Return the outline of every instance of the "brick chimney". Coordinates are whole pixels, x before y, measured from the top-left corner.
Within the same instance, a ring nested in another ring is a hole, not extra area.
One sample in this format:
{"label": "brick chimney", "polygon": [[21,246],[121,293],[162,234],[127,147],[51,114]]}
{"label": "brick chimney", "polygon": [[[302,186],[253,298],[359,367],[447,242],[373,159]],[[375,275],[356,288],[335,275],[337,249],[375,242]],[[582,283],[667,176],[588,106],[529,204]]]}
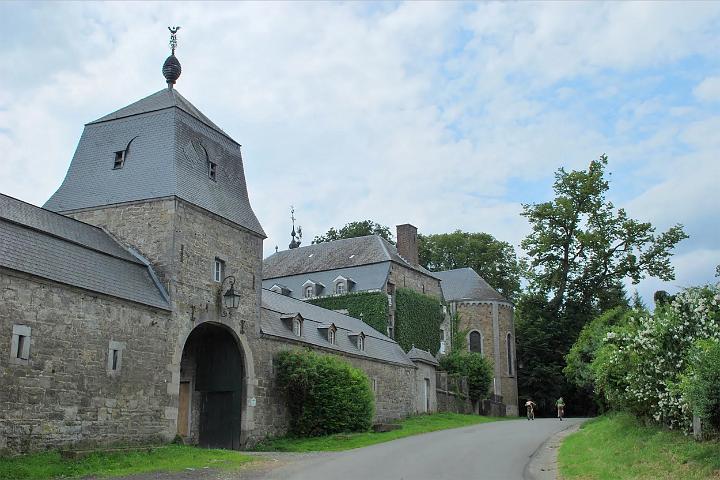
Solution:
{"label": "brick chimney", "polygon": [[399,254],[410,263],[414,265],[418,265],[419,261],[417,241],[417,228],[410,224],[396,225],[397,237],[397,249]]}

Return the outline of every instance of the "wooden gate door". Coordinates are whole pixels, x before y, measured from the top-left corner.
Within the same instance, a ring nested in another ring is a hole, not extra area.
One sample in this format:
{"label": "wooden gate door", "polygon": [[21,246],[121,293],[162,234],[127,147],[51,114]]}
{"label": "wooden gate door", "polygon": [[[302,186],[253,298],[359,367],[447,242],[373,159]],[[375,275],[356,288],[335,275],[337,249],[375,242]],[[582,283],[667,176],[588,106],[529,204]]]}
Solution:
{"label": "wooden gate door", "polygon": [[240,418],[238,406],[240,399],[240,392],[203,392],[202,419],[199,440],[201,446],[209,448],[240,449]]}
{"label": "wooden gate door", "polygon": [[191,393],[190,386],[190,382],[185,381],[180,383],[179,398],[177,433],[183,437],[187,437],[189,433],[189,421],[190,399]]}

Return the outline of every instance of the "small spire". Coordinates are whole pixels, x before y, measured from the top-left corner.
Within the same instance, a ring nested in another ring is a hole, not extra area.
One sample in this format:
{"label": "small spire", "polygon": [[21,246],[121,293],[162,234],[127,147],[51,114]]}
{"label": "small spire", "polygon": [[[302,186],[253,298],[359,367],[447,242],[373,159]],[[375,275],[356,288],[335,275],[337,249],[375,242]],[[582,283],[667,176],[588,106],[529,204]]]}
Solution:
{"label": "small spire", "polygon": [[181,73],[181,66],[179,61],[175,55],[175,51],[177,47],[177,33],[181,27],[177,26],[175,27],[167,27],[171,34],[169,44],[171,50],[171,54],[165,61],[162,68],[162,72],[166,80],[169,89],[172,89],[174,84],[175,84]]}
{"label": "small spire", "polygon": [[295,206],[291,206],[291,212],[292,228],[291,235],[292,239],[289,245],[289,248],[292,249],[298,248],[301,244],[302,234],[302,230],[300,226],[298,226],[296,234],[295,226],[294,207]]}

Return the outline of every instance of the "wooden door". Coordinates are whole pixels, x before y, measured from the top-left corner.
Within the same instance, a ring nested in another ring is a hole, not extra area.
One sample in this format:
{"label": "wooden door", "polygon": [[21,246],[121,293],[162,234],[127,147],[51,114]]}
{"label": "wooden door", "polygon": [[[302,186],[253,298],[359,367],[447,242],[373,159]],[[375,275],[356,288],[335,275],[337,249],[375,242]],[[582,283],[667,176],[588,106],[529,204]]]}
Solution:
{"label": "wooden door", "polygon": [[190,382],[186,381],[180,383],[178,412],[177,433],[181,436],[186,438],[189,434],[189,430],[190,396],[191,398]]}

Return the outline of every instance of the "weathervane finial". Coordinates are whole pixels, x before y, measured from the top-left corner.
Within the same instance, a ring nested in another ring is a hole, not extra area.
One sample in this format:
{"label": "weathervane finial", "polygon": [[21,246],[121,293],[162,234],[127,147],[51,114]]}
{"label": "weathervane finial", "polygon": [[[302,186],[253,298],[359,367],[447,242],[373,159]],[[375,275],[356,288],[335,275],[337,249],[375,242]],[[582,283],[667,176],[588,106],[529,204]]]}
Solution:
{"label": "weathervane finial", "polygon": [[176,26],[174,27],[168,27],[168,31],[169,30],[171,34],[170,38],[169,45],[171,49],[171,53],[173,56],[177,47],[177,38],[176,33],[180,30],[181,26]]}

